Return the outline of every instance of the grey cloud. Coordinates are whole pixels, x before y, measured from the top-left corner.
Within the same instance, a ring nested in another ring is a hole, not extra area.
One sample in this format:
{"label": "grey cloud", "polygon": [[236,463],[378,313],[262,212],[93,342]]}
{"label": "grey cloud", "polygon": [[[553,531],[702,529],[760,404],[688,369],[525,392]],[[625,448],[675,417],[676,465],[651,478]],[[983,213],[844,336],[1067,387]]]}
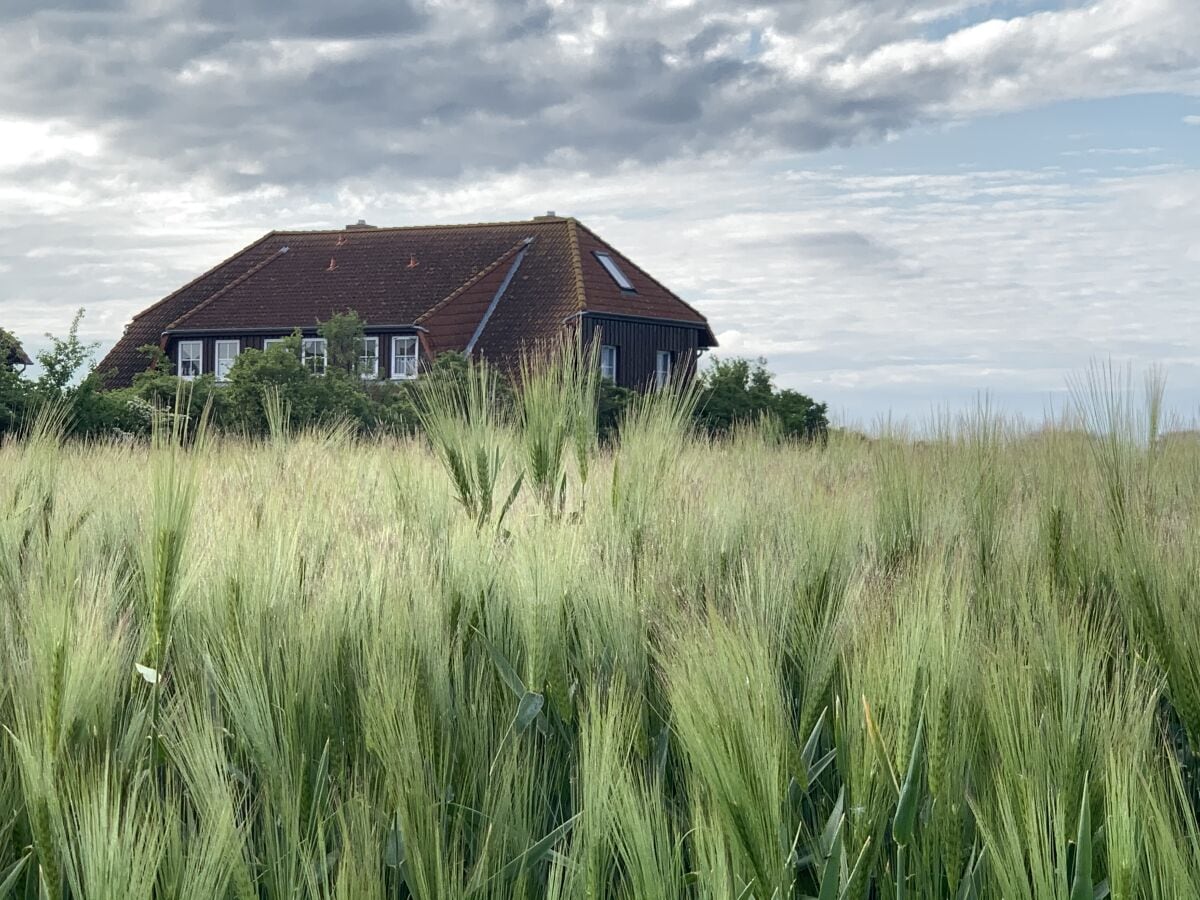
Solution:
{"label": "grey cloud", "polygon": [[885,241],[860,231],[851,230],[816,230],[782,235],[766,241],[749,241],[745,244],[758,250],[773,248],[784,251],[798,264],[809,266],[828,266],[841,273],[872,272],[894,278],[914,278],[923,275],[926,269],[918,262],[908,258],[895,247]]}
{"label": "grey cloud", "polygon": [[340,0],[324,3],[290,3],[284,8],[274,0],[196,0],[187,11],[203,24],[229,29],[241,38],[257,35],[343,39],[392,35],[414,31],[427,21],[423,11],[408,0]]}
{"label": "grey cloud", "polygon": [[[132,160],[164,161],[184,177],[198,175],[241,189],[258,184],[318,185],[364,174],[451,177],[473,169],[510,171],[564,155],[594,169],[713,151],[811,150],[876,138],[946,114],[963,91],[1004,75],[1019,83],[1040,66],[1053,70],[1060,47],[1039,44],[1033,28],[983,44],[973,57],[953,60],[935,47],[902,51],[916,56],[902,64],[870,62],[877,50],[922,34],[913,21],[936,10],[943,0],[826,0],[788,2],[704,0],[684,10],[604,0],[551,6],[544,0],[494,0],[477,4],[469,13],[415,0],[295,0],[283,7],[265,0],[192,0],[139,16],[133,3],[107,2],[43,5],[17,0],[0,13],[9,23],[0,33],[0,109],[11,115],[57,118],[105,134],[113,152]],[[1129,40],[1109,69],[1143,65],[1150,52]],[[770,60],[752,54],[765,28],[778,46]],[[1197,63],[1191,50],[1163,56],[1183,74]],[[1150,47],[1169,48],[1172,41],[1148,22]],[[804,71],[790,69],[789,57],[809,63]],[[595,16],[604,29],[588,29]]]}

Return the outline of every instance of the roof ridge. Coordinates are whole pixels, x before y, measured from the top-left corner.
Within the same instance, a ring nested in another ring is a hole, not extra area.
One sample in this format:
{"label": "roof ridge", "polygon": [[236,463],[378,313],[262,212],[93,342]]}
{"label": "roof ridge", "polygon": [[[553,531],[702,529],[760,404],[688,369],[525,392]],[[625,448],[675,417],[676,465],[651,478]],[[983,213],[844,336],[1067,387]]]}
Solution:
{"label": "roof ridge", "polygon": [[139,319],[180,295],[217,271],[253,249],[279,233],[278,231],[272,230],[227,257],[206,271],[192,279],[184,285],[144,309],[132,317],[131,323]]}
{"label": "roof ridge", "polygon": [[440,300],[414,320],[414,324],[419,324],[442,309],[453,300],[494,270],[513,254],[529,243],[533,238],[524,238],[500,255],[501,256],[473,275],[465,282],[445,297]]}
{"label": "roof ridge", "polygon": [[388,226],[374,226],[369,228],[351,229],[312,229],[276,230],[271,234],[282,235],[304,235],[351,234],[357,237],[381,233],[428,230],[447,230],[498,227],[560,225],[570,220],[564,216],[553,219],[541,218],[483,222]]}
{"label": "roof ridge", "polygon": [[266,267],[268,264],[289,252],[289,247],[284,245],[253,266],[244,273],[190,309],[182,315],[167,325],[164,330],[170,330],[179,326],[194,314],[205,308],[217,299],[237,286],[243,283]]}
{"label": "roof ridge", "polygon": [[579,313],[587,310],[586,294],[583,277],[581,252],[578,237],[578,228],[583,227],[575,217],[569,217],[568,222],[568,235],[571,260],[576,290],[576,299]]}
{"label": "roof ridge", "polygon": [[619,251],[609,242],[601,237],[594,231],[581,223],[576,222],[577,226],[589,234],[600,243],[605,245],[610,251],[619,253],[630,266],[697,316],[701,320],[707,323],[707,318],[694,307],[652,275],[625,254]]}

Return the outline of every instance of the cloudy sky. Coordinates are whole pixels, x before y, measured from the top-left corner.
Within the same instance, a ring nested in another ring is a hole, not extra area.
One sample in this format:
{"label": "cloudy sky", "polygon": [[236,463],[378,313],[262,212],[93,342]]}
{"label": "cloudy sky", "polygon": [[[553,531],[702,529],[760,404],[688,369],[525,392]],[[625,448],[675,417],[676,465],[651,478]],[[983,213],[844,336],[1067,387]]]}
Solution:
{"label": "cloudy sky", "polygon": [[524,218],[551,210],[579,217],[708,314],[726,355],[766,356],[782,383],[814,394],[850,422],[963,406],[984,391],[1000,406],[1034,415],[1062,401],[1066,377],[1096,359],[1167,367],[1171,405],[1185,417],[1200,414],[1200,4],[1191,0],[296,0],[0,0],[0,322],[36,350],[85,306],[84,334],[108,348],[132,314],[271,228],[338,227],[360,218],[386,225]]}

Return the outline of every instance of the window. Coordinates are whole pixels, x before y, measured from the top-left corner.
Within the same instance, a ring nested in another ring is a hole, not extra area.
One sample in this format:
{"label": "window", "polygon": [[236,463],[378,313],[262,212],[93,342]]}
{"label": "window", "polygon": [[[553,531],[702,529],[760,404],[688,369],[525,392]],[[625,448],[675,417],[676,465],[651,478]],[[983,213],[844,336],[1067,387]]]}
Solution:
{"label": "window", "polygon": [[301,363],[312,375],[325,375],[327,360],[326,342],[324,338],[303,338],[301,342]]}
{"label": "window", "polygon": [[392,338],[391,353],[392,357],[391,374],[391,379],[416,379],[418,372],[418,340],[416,336],[396,336]]}
{"label": "window", "polygon": [[362,378],[367,379],[378,379],[378,366],[379,338],[375,336],[363,337],[359,358],[359,371]]}
{"label": "window", "polygon": [[608,273],[622,290],[632,292],[636,291],[632,283],[608,253],[596,252],[595,257],[601,263]]}
{"label": "window", "polygon": [[273,345],[281,343],[285,338],[266,338],[263,343],[263,347],[264,351],[269,350]]}
{"label": "window", "polygon": [[202,341],[181,341],[177,346],[177,373],[180,378],[192,379],[202,374],[203,346]]}
{"label": "window", "polygon": [[601,377],[615,382],[617,377],[617,347],[610,345],[602,345],[600,355],[600,367]]}
{"label": "window", "polygon": [[660,350],[656,352],[656,359],[655,382],[657,387],[661,388],[666,386],[671,381],[673,356],[672,352]]}
{"label": "window", "polygon": [[240,352],[240,340],[217,340],[215,346],[215,373],[217,381],[226,381],[236,359]]}

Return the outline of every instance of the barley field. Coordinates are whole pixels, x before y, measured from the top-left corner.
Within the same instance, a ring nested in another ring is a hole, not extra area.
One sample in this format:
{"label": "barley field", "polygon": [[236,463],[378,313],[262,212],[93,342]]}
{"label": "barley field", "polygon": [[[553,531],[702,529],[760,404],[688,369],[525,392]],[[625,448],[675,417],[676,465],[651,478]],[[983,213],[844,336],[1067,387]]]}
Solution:
{"label": "barley field", "polygon": [[831,435],[826,445],[785,444],[765,425],[714,442],[689,433],[686,395],[654,394],[630,413],[617,444],[600,448],[580,424],[590,385],[568,377],[533,379],[511,417],[492,410],[486,372],[454,403],[431,403],[426,438],[360,440],[342,426],[292,435],[283,412],[270,440],[161,430],[151,444],[64,444],[51,420],[0,448],[0,896],[84,900],[349,898],[662,898],[980,898],[1179,898],[1200,896],[1197,759],[1200,748],[1200,441],[1158,434],[1158,395],[1100,375],[1077,389],[1078,412],[1040,429],[1019,428],[982,406],[913,434]]}

